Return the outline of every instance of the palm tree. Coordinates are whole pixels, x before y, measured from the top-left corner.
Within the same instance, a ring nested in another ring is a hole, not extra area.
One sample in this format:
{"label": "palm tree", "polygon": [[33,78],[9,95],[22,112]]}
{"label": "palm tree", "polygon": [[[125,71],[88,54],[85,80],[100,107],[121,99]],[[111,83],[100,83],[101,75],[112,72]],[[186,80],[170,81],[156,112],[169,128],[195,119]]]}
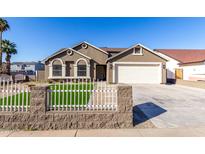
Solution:
{"label": "palm tree", "polygon": [[2,36],[3,32],[8,31],[6,30],[10,29],[10,27],[8,23],[5,19],[1,18],[0,19],[0,75],[2,72],[2,68],[3,70],[2,65]]}
{"label": "palm tree", "polygon": [[12,42],[11,42],[8,40],[3,40],[2,43],[2,50],[4,54],[5,52],[6,56],[5,58],[6,62],[6,71],[5,73],[9,75],[10,75],[10,65],[11,55],[13,54],[17,54],[16,44]]}

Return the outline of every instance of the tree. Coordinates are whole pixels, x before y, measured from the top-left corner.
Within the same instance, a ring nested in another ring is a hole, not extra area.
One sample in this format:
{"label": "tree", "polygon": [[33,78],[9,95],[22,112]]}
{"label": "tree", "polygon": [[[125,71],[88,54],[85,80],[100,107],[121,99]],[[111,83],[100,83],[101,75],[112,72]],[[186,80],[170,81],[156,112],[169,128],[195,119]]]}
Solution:
{"label": "tree", "polygon": [[11,61],[10,63],[11,59],[11,55],[13,54],[17,54],[16,44],[13,42],[8,41],[10,40],[3,40],[2,43],[2,50],[4,54],[5,52],[6,56],[5,58],[6,62],[6,71],[5,73],[9,75],[10,75],[10,67]]}
{"label": "tree", "polygon": [[5,19],[1,18],[0,19],[0,75],[2,72],[2,68],[3,70],[2,63],[2,36],[3,32],[8,31],[6,30],[10,29],[10,27],[8,23]]}

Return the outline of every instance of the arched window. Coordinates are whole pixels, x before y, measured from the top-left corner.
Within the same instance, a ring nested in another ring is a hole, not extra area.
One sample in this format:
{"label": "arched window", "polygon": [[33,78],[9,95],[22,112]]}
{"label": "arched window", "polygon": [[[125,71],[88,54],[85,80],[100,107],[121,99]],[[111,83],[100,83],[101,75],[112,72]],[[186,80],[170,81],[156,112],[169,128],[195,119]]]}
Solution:
{"label": "arched window", "polygon": [[87,69],[88,65],[86,60],[84,59],[78,59],[77,63],[76,61],[77,67],[77,76],[80,77],[86,77],[87,75]]}
{"label": "arched window", "polygon": [[51,64],[52,66],[52,75],[53,77],[62,76],[62,67],[63,63],[61,59],[54,59]]}

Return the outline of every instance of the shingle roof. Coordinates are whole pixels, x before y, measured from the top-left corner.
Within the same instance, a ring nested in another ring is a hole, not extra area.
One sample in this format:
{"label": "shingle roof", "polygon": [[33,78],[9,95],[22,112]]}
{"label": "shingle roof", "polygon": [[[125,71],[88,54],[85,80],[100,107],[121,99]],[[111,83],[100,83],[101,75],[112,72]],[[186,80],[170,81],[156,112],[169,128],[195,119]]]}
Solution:
{"label": "shingle roof", "polygon": [[109,53],[110,52],[120,52],[125,50],[126,49],[128,48],[111,48],[105,47],[101,47],[99,48]]}
{"label": "shingle roof", "polygon": [[201,62],[205,61],[205,49],[155,49],[155,51],[157,51],[174,59],[184,64],[187,63],[192,63]]}

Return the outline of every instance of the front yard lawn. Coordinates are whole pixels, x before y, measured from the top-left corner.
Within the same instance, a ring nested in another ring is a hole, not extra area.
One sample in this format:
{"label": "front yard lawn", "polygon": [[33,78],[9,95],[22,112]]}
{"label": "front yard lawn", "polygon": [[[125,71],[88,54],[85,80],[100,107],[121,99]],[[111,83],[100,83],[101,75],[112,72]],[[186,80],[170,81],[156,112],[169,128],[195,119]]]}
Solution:
{"label": "front yard lawn", "polygon": [[[61,84],[51,85],[49,85],[49,90],[51,90],[54,92],[49,92],[49,105],[55,106],[62,105],[60,106],[71,105],[84,105],[88,104],[91,95],[91,91],[89,90],[93,90],[94,86],[93,84],[89,83],[80,83],[64,84],[64,86],[61,82]],[[15,106],[20,106],[24,105],[25,106],[28,99],[28,103],[26,104],[30,105],[30,92],[28,93],[28,97],[26,92],[23,93],[25,94],[22,93],[10,96],[8,96],[8,100],[5,92],[4,98],[1,98],[0,99],[0,106],[3,106],[3,101],[4,103],[4,106],[11,106],[11,102],[12,102],[12,106],[17,105]]]}
{"label": "front yard lawn", "polygon": [[[2,105],[6,106],[9,105],[7,106],[12,106],[10,105],[15,106],[15,105],[17,106],[21,106],[24,105],[25,107],[27,102],[29,106],[30,104],[30,91],[29,93],[23,92],[25,93],[15,94],[17,95],[8,96],[8,100],[6,95],[5,93],[4,98],[0,98],[0,106],[4,106]],[[12,101],[12,105],[11,103]]]}
{"label": "front yard lawn", "polygon": [[49,88],[51,90],[57,90],[52,92],[51,92],[49,96],[50,100],[51,101],[48,103],[52,103],[52,105],[62,105],[60,106],[69,105],[84,105],[88,104],[91,95],[91,91],[89,90],[93,90],[94,86],[93,84],[89,83],[74,83],[70,84],[64,84],[50,85]]}

